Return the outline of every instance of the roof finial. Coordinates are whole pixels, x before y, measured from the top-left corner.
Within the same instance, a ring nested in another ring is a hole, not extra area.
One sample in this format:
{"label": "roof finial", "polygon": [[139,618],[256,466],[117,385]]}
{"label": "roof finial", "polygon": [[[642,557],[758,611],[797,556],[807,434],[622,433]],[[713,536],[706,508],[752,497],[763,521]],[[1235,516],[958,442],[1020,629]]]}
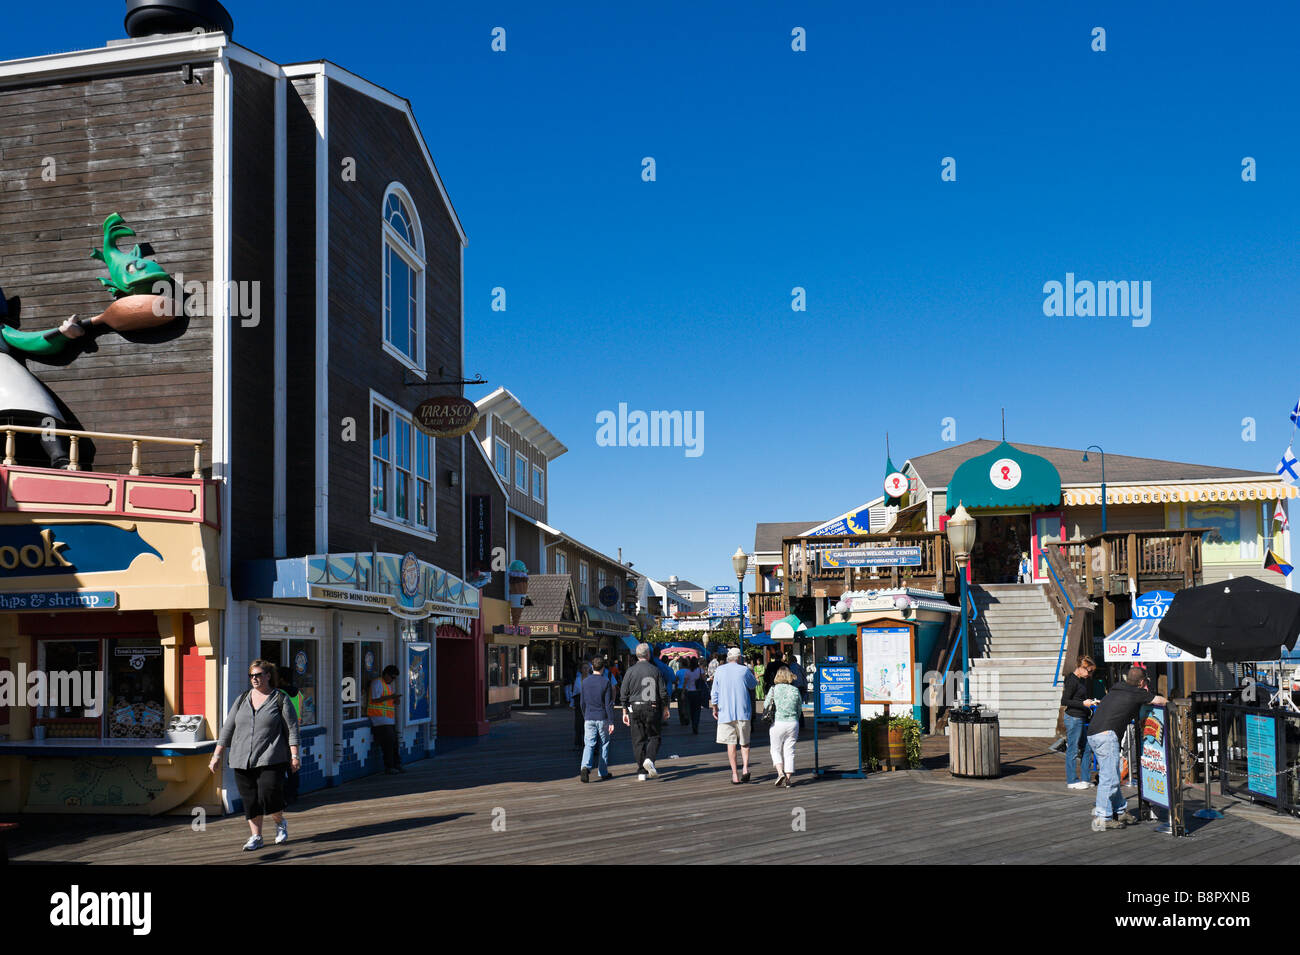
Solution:
{"label": "roof finial", "polygon": [[1005,442],[1005,407],[1002,407],[1002,441]]}

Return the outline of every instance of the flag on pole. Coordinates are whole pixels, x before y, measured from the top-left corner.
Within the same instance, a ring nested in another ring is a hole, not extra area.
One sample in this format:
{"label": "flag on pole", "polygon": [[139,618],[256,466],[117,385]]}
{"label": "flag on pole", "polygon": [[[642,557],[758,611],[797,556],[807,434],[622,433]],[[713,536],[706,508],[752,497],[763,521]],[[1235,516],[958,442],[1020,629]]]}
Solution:
{"label": "flag on pole", "polygon": [[1290,414],[1290,418],[1293,422],[1294,425],[1300,426],[1300,400],[1298,400],[1294,408]]}
{"label": "flag on pole", "polygon": [[1290,444],[1284,453],[1280,462],[1275,470],[1282,478],[1286,484],[1290,485],[1300,478],[1300,473],[1296,472],[1298,463]]}
{"label": "flag on pole", "polygon": [[1263,568],[1277,572],[1286,577],[1292,572],[1293,566],[1285,561],[1274,553],[1271,547],[1267,552]]}
{"label": "flag on pole", "polygon": [[1280,529],[1284,531],[1289,529],[1289,523],[1286,511],[1281,501],[1278,501],[1273,518],[1275,524],[1280,525]]}

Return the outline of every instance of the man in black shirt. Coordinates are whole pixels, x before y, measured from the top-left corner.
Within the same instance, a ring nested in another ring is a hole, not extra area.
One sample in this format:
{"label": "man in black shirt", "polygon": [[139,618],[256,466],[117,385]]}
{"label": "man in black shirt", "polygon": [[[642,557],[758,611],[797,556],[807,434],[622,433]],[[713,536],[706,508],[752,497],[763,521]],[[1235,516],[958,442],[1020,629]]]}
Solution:
{"label": "man in black shirt", "polygon": [[623,723],[631,728],[632,740],[639,781],[658,776],[654,763],[660,743],[661,723],[669,716],[669,697],[662,672],[650,660],[650,646],[641,642],[636,648],[637,662],[629,669],[620,686],[620,705],[624,708]]}
{"label": "man in black shirt", "polygon": [[1147,704],[1164,705],[1169,701],[1144,688],[1145,671],[1139,667],[1130,667],[1122,682],[1113,687],[1099,703],[1088,727],[1088,744],[1099,765],[1099,782],[1091,827],[1096,833],[1138,821],[1127,810],[1127,803],[1120,786],[1120,740],[1126,726],[1136,718],[1142,706]]}

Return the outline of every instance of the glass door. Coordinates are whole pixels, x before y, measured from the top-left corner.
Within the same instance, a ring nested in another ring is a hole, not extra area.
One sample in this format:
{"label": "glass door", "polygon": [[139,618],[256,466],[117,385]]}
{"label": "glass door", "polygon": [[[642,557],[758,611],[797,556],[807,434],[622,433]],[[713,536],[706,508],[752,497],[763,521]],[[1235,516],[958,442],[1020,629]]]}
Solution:
{"label": "glass door", "polygon": [[1049,540],[1059,542],[1064,539],[1062,513],[1058,511],[1036,513],[1032,519],[1031,557],[1033,565],[1033,582],[1047,582],[1053,580],[1043,553],[1044,543]]}

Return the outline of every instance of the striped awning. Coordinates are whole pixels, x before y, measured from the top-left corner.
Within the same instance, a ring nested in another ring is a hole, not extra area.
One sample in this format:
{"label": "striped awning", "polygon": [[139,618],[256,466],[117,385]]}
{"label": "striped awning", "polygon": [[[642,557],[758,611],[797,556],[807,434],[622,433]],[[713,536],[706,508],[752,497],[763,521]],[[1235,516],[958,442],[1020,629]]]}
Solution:
{"label": "striped awning", "polygon": [[[1106,504],[1195,503],[1233,501],[1242,502],[1290,499],[1300,496],[1300,487],[1286,485],[1279,481],[1255,481],[1206,484],[1106,484]],[[1101,501],[1100,486],[1063,487],[1062,502],[1064,506],[1100,505]]]}

